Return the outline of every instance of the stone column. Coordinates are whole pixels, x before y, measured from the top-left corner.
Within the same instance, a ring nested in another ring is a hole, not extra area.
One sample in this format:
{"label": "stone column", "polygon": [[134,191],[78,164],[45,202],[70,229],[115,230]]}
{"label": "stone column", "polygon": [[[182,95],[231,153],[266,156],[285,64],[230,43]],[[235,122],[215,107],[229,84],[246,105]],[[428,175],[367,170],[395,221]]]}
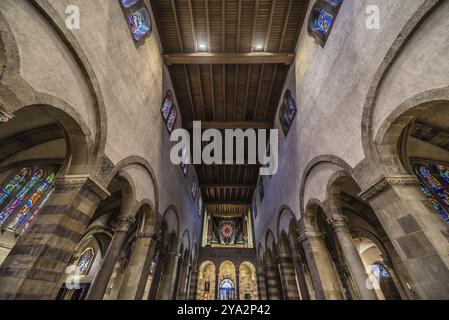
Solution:
{"label": "stone column", "polygon": [[260,267],[259,266],[257,273],[257,280],[258,286],[259,300],[267,300],[267,296],[266,279],[266,275],[264,269],[263,269]]}
{"label": "stone column", "polygon": [[159,290],[157,296],[158,300],[171,300],[175,298],[176,283],[178,266],[180,257],[180,254],[177,252],[168,252],[165,257],[166,261],[160,282]]}
{"label": "stone column", "polygon": [[114,235],[99,268],[86,298],[88,300],[102,300],[106,291],[110,278],[112,274],[127,234],[130,228],[131,228],[135,221],[134,217],[128,216],[120,216],[118,219]]}
{"label": "stone column", "polygon": [[313,232],[304,232],[298,239],[302,245],[310,272],[315,293],[317,300],[342,300],[343,296],[339,285],[334,273],[330,259],[321,233]]}
{"label": "stone column", "polygon": [[127,268],[125,272],[123,283],[120,289],[119,300],[142,300],[144,291],[149,272],[149,270],[158,240],[158,234],[142,232],[137,235],[137,237],[134,249]]}
{"label": "stone column", "polygon": [[240,271],[238,268],[236,271],[236,290],[235,297],[236,295],[235,299],[236,298],[235,300],[240,300]]}
{"label": "stone column", "polygon": [[190,286],[188,298],[190,300],[196,300],[197,298],[198,277],[198,270],[197,266],[194,266],[192,269],[190,282]]}
{"label": "stone column", "polygon": [[368,287],[369,282],[363,262],[353,242],[351,234],[348,226],[346,217],[339,215],[332,215],[327,221],[331,226],[335,233],[343,253],[347,267],[350,271],[361,300],[377,300],[376,295],[373,289]]}
{"label": "stone column", "polygon": [[156,300],[157,298],[161,282],[161,278],[166,260],[166,254],[160,251],[159,254],[159,259],[156,266],[151,284],[150,291],[148,296],[148,300]]}
{"label": "stone column", "polygon": [[190,264],[189,261],[183,261],[183,262],[182,266],[180,270],[179,281],[177,296],[178,301],[179,300],[184,300],[186,299],[187,285],[189,273]]}
{"label": "stone column", "polygon": [[219,269],[217,266],[216,270],[215,279],[215,300],[219,300]]}
{"label": "stone column", "polygon": [[268,300],[281,300],[282,298],[281,286],[280,279],[278,272],[278,266],[275,264],[269,263],[265,265],[266,278],[267,288]]}
{"label": "stone column", "polygon": [[55,299],[60,289],[58,285],[60,280],[64,275],[68,264],[76,247],[82,238],[100,201],[107,198],[109,194],[107,190],[89,176],[65,176],[57,179],[54,192],[31,226],[18,240],[16,244],[0,268],[0,299],[42,299],[51,300]]}
{"label": "stone column", "polygon": [[388,235],[414,283],[409,284],[412,290],[414,285],[422,299],[447,299],[449,295],[449,248],[447,235],[448,228],[441,219],[437,211],[432,208],[425,196],[421,191],[419,180],[414,176],[391,176],[382,178],[366,189],[359,196],[370,203],[379,221]]}
{"label": "stone column", "polygon": [[298,284],[302,300],[310,300],[310,294],[308,288],[304,270],[303,269],[301,261],[301,257],[300,253],[296,250],[293,250],[292,255],[292,263]]}
{"label": "stone column", "polygon": [[280,271],[281,275],[281,281],[283,282],[284,296],[285,300],[298,300],[300,299],[296,277],[291,257],[287,255],[281,255],[279,258]]}

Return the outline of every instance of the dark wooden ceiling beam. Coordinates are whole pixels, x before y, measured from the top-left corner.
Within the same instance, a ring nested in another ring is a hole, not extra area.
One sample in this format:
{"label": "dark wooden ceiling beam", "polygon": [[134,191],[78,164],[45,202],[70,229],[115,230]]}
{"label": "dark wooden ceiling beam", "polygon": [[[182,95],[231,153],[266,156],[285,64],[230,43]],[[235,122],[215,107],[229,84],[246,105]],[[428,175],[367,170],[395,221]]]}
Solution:
{"label": "dark wooden ceiling beam", "polygon": [[262,65],[260,73],[258,87],[256,96],[256,100],[253,115],[253,119],[256,119],[258,109],[259,101],[260,101],[261,89],[263,78],[265,67],[265,65]]}
{"label": "dark wooden ceiling beam", "polygon": [[288,26],[288,24],[292,8],[293,2],[293,0],[290,0],[289,3],[287,12],[285,20],[282,34],[279,48],[279,52],[282,51],[287,30]]}
{"label": "dark wooden ceiling beam", "polygon": [[192,4],[192,0],[188,0],[189,14],[191,25],[191,29],[194,42],[196,51],[198,51],[198,43],[196,34],[196,30],[194,16]]}
{"label": "dark wooden ceiling beam", "polygon": [[267,30],[264,47],[264,51],[268,51],[269,40],[270,40],[272,29],[273,22],[275,9],[276,9],[276,0],[273,0],[270,14],[270,18]]}
{"label": "dark wooden ceiling beam", "polygon": [[177,33],[178,43],[180,47],[181,52],[184,52],[184,46],[182,41],[182,37],[180,29],[179,24],[178,16],[176,7],[175,2],[174,0],[171,0],[172,11],[173,13],[175,24],[176,29]]}
{"label": "dark wooden ceiling beam", "polygon": [[250,206],[251,204],[250,202],[240,201],[210,201],[205,203],[208,206]]}
{"label": "dark wooden ceiling beam", "polygon": [[205,183],[203,182],[199,184],[202,189],[210,189],[214,188],[227,189],[254,189],[258,186],[254,184],[236,183],[215,183],[209,182]]}
{"label": "dark wooden ceiling beam", "polygon": [[241,53],[208,53],[204,52],[202,53],[179,53],[165,54],[163,57],[164,61],[167,66],[179,64],[224,64],[222,65],[231,64],[233,65],[238,64],[281,64],[290,65],[294,62],[295,54],[293,53],[275,53],[263,52]]}
{"label": "dark wooden ceiling beam", "polygon": [[[273,122],[266,122],[244,121],[206,121],[201,122],[201,129],[273,129]],[[188,122],[184,124],[184,128],[189,129],[193,128],[193,122]]]}

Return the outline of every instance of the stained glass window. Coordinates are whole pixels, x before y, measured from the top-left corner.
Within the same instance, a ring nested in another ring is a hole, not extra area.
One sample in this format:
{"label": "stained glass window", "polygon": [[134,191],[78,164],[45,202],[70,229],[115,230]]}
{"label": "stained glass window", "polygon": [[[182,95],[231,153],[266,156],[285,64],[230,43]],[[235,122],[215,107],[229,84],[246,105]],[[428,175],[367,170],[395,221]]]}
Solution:
{"label": "stained glass window", "polygon": [[42,169],[38,169],[28,181],[25,185],[10,202],[0,213],[0,225],[3,225],[10,215],[17,209],[19,209],[25,200],[25,199],[35,186],[44,176],[44,172]]}
{"label": "stained glass window", "polygon": [[126,8],[128,8],[137,3],[140,0],[120,0],[122,5]]}
{"label": "stained glass window", "polygon": [[265,194],[263,179],[264,178],[260,177],[259,182],[258,188],[259,192],[260,200],[262,202],[264,198]]}
{"label": "stained glass window", "polygon": [[161,110],[163,117],[164,120],[167,121],[173,105],[173,97],[171,92],[170,89],[167,93],[165,99],[164,97],[163,105],[161,109]]}
{"label": "stained glass window", "polygon": [[316,22],[316,26],[318,30],[326,34],[328,34],[330,31],[334,19],[333,15],[332,15],[324,9],[322,9],[319,14]]}
{"label": "stained glass window", "polygon": [[441,164],[419,164],[415,167],[415,171],[421,182],[421,189],[431,204],[439,213],[444,221],[449,225],[449,185],[447,180],[449,176],[449,168]]}
{"label": "stained glass window", "polygon": [[5,202],[5,201],[15,190],[19,188],[22,183],[27,179],[31,171],[29,168],[22,168],[17,174],[14,178],[12,178],[10,182],[1,190],[0,195],[0,205]]}
{"label": "stained glass window", "polygon": [[16,215],[12,223],[7,228],[12,231],[19,232],[26,224],[31,217],[33,212],[33,209],[37,209],[41,200],[44,199],[45,194],[51,189],[54,183],[55,179],[55,173],[51,173],[44,182],[42,182],[33,194],[28,200],[22,208]]}
{"label": "stained glass window", "polygon": [[167,128],[170,133],[173,131],[175,123],[176,123],[177,117],[177,111],[175,106],[174,105],[169,115],[167,122]]}
{"label": "stained glass window", "polygon": [[203,199],[200,195],[198,207],[198,213],[201,217],[203,210]]}
{"label": "stained glass window", "polygon": [[323,47],[324,47],[330,34],[343,1],[341,0],[317,0],[315,4],[312,9],[309,19],[308,24],[308,29],[309,35],[315,39],[316,43]]}
{"label": "stained glass window", "polygon": [[280,121],[284,134],[287,135],[293,123],[293,121],[297,113],[297,108],[296,103],[294,99],[290,90],[287,90],[284,96],[283,104],[281,106],[279,115]]}
{"label": "stained glass window", "polygon": [[128,17],[128,22],[131,28],[132,33],[134,38],[136,41],[140,41],[146,34],[150,32],[151,28],[149,16],[148,12],[145,8],[141,8]]}
{"label": "stained glass window", "polygon": [[78,275],[87,275],[89,271],[95,256],[95,253],[93,248],[87,248],[81,255],[78,260],[76,264],[76,270]]}
{"label": "stained glass window", "polygon": [[383,278],[389,278],[391,277],[389,272],[387,268],[382,264],[380,263],[376,263],[375,265],[374,263],[371,267],[373,273],[378,279]]}
{"label": "stained glass window", "polygon": [[192,185],[192,187],[191,194],[193,199],[197,198],[196,197],[197,189],[197,185],[195,181]]}
{"label": "stained glass window", "polygon": [[23,234],[23,232],[27,230],[32,223],[36,217],[40,212],[45,205],[48,200],[52,194],[54,190],[54,188],[50,190],[42,201],[38,208],[36,209],[30,218],[25,225],[21,230],[15,231],[18,233]]}

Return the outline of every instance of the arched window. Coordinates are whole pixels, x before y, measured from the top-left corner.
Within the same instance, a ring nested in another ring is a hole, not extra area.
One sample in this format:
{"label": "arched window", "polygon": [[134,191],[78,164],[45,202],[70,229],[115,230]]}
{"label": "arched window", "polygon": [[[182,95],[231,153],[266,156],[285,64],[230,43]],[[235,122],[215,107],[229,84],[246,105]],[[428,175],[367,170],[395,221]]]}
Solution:
{"label": "arched window", "polygon": [[221,282],[220,289],[220,300],[224,300],[224,301],[228,300],[232,300],[235,298],[234,295],[234,282],[230,279],[225,279]]}
{"label": "arched window", "polygon": [[135,40],[138,41],[142,40],[144,36],[148,34],[151,30],[151,22],[148,11],[144,6],[133,13],[132,15],[128,16],[128,22],[130,26],[131,30],[132,33]]}
{"label": "arched window", "polygon": [[177,119],[177,112],[176,105],[174,105],[174,98],[171,90],[168,90],[162,104],[161,111],[163,119],[170,134],[172,132]]}
{"label": "arched window", "polygon": [[22,168],[9,182],[2,190],[0,193],[0,205],[4,203],[7,198],[14,192],[21,187],[26,180],[29,176],[31,172],[31,168]]}
{"label": "arched window", "polygon": [[199,198],[198,208],[198,212],[199,216],[202,216],[203,210],[203,199],[201,195]]}
{"label": "arched window", "polygon": [[8,229],[17,233],[21,231],[25,226],[27,222],[31,219],[33,211],[37,211],[40,202],[45,199],[45,195],[52,187],[54,183],[55,179],[55,173],[51,173],[44,182],[42,182],[33,194],[28,200],[22,208],[16,215],[14,219],[8,227]]}
{"label": "arched window", "polygon": [[89,272],[95,257],[95,252],[93,248],[89,247],[84,251],[78,259],[76,263],[76,274],[79,275],[87,275]]}
{"label": "arched window", "polygon": [[309,35],[315,39],[316,43],[323,47],[324,47],[330,34],[343,1],[344,0],[318,0],[315,4],[311,12],[308,23],[308,29]]}
{"label": "arched window", "polygon": [[279,115],[282,128],[285,135],[286,137],[288,133],[296,116],[297,112],[297,106],[292,94],[290,90],[287,90],[284,95],[283,103],[281,106]]}
{"label": "arched window", "polygon": [[428,200],[432,205],[440,214],[443,220],[447,224],[449,224],[449,166],[437,163],[414,163],[414,170],[421,182],[421,189],[426,196]]}
{"label": "arched window", "polygon": [[262,175],[259,179],[258,188],[260,200],[260,202],[262,202],[264,198],[265,194],[265,190],[264,185],[263,178]]}
{"label": "arched window", "polygon": [[194,199],[196,198],[197,190],[197,183],[195,182],[193,182],[191,192],[192,198]]}
{"label": "arched window", "polygon": [[121,3],[123,7],[128,8],[132,6],[141,0],[120,0]]}
{"label": "arched window", "polygon": [[31,168],[22,168],[17,174],[3,189],[1,195],[2,202],[0,208],[0,225],[3,229],[7,225],[7,229],[21,235],[28,227],[42,208],[45,203],[48,199],[53,190],[56,176],[54,172],[49,173],[46,177],[44,170],[39,168],[30,176]]}

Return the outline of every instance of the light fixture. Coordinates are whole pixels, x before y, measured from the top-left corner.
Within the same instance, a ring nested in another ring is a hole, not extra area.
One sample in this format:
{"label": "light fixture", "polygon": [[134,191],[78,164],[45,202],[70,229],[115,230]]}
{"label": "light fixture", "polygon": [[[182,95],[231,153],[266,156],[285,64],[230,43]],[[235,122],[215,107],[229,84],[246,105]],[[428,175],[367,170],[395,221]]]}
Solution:
{"label": "light fixture", "polygon": [[207,45],[204,43],[200,43],[198,47],[200,51],[207,51]]}
{"label": "light fixture", "polygon": [[257,44],[255,48],[257,52],[258,51],[262,51],[263,49],[263,45],[261,44]]}

